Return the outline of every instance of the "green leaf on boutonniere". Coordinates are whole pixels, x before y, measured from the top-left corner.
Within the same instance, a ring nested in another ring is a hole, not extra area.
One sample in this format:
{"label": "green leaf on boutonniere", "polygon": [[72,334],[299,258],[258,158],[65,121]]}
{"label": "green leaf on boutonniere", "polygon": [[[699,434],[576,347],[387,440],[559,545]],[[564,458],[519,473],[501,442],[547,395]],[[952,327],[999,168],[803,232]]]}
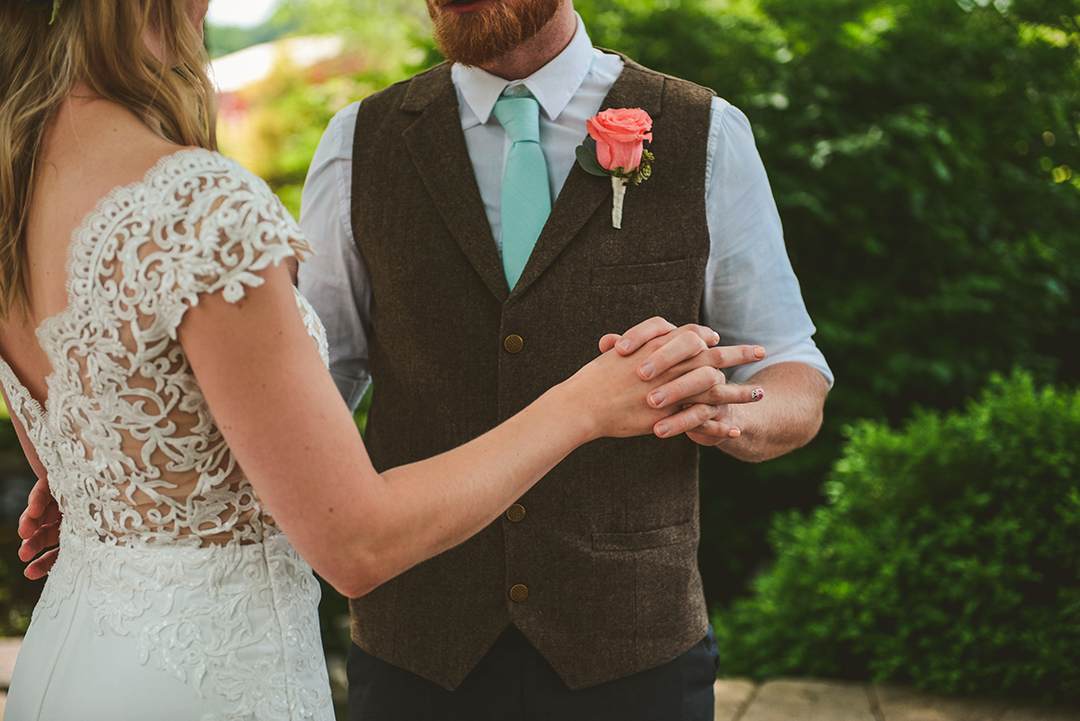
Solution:
{"label": "green leaf on boutonniere", "polygon": [[651,163],[655,160],[655,156],[648,150],[643,150],[642,162],[630,178],[635,185],[638,185],[649,178],[652,172]]}
{"label": "green leaf on boutonniere", "polygon": [[585,171],[591,174],[603,177],[610,177],[611,173],[603,168],[599,163],[596,156],[596,141],[590,135],[586,137],[582,144],[577,147],[575,151],[578,163]]}

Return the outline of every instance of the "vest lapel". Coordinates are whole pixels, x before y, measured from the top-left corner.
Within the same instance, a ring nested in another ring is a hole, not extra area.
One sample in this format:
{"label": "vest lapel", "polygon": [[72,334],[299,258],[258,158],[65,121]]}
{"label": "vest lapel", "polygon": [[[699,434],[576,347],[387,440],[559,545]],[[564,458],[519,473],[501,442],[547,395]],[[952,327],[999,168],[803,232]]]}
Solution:
{"label": "vest lapel", "polygon": [[460,119],[456,92],[450,79],[450,64],[444,64],[412,79],[401,109],[420,116],[404,130],[403,136],[416,168],[440,215],[458,244],[487,286],[501,303],[506,300],[509,290],[468,154]]}
{"label": "vest lapel", "polygon": [[[510,295],[511,300],[525,291],[553,261],[605,201],[610,209],[613,191],[609,180],[587,173],[575,162],[525,268],[517,284]],[[612,108],[641,107],[655,120],[660,116],[664,81],[662,76],[646,71],[624,55],[618,54],[624,62],[624,69],[601,104],[600,111]],[[588,131],[582,126],[582,141],[586,136]]]}

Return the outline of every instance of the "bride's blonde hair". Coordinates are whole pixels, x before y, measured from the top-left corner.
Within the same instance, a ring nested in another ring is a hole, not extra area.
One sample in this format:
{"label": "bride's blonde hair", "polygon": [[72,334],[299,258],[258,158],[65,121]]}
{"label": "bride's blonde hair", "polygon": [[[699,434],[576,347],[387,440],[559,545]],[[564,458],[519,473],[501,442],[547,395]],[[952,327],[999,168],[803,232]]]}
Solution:
{"label": "bride's blonde hair", "polygon": [[[1,0],[0,5],[0,227],[0,319],[7,319],[13,308],[25,307],[26,291],[23,274],[24,234],[42,139],[54,115],[78,82],[98,95],[130,109],[156,133],[176,144],[216,149],[213,88],[205,72],[208,60],[198,32],[187,14],[188,0],[65,0],[51,26],[49,12],[32,9],[18,0]],[[157,34],[169,63],[163,64],[144,46],[143,30],[148,27]]]}

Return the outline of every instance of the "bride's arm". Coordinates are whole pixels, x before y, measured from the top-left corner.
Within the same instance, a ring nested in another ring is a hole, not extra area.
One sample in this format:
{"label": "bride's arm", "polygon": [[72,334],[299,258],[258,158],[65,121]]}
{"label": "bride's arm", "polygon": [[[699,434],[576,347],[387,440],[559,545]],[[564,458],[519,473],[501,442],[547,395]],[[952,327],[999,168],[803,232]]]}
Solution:
{"label": "bride's arm", "polygon": [[[670,415],[680,399],[705,391],[704,381],[675,388],[671,378],[689,369],[672,371],[651,382],[642,382],[635,373],[644,355],[604,354],[563,383],[551,389],[521,413],[476,440],[441,455],[379,474],[375,471],[349,413],[302,324],[286,269],[277,265],[259,273],[267,281],[233,305],[217,294],[200,296],[200,302],[186,313],[178,334],[216,423],[258,494],[303,557],[341,593],[355,598],[421,561],[455,545],[482,529],[579,444],[604,436],[627,436],[647,433],[665,417],[671,435],[696,426],[713,411],[709,406],[695,406]],[[666,383],[670,387],[668,409],[653,409],[646,403],[646,393]],[[705,344],[687,330],[670,342],[686,348],[683,359],[697,354]],[[645,356],[663,343],[659,339],[643,349]],[[437,333],[433,333],[432,353],[438,353]]]}

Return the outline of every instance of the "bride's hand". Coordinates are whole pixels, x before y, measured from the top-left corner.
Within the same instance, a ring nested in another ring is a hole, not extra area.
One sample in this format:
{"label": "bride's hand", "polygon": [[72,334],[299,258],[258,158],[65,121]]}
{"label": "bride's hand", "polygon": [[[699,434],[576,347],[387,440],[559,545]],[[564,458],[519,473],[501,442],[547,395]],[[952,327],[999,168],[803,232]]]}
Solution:
{"label": "bride's hand", "polygon": [[[625,437],[653,432],[660,437],[671,437],[701,425],[717,411],[714,402],[735,403],[754,401],[752,389],[732,386],[723,390],[723,399],[717,398],[717,388],[722,385],[723,374],[717,368],[757,360],[760,348],[753,346],[709,348],[720,340],[713,331],[702,326],[691,325],[676,329],[662,319],[654,318],[637,326],[623,335],[640,348],[626,358],[612,349],[614,342],[607,342],[607,352],[586,366],[567,382],[577,386],[575,397],[595,421],[597,436]],[[604,336],[607,341],[620,337]]]}

